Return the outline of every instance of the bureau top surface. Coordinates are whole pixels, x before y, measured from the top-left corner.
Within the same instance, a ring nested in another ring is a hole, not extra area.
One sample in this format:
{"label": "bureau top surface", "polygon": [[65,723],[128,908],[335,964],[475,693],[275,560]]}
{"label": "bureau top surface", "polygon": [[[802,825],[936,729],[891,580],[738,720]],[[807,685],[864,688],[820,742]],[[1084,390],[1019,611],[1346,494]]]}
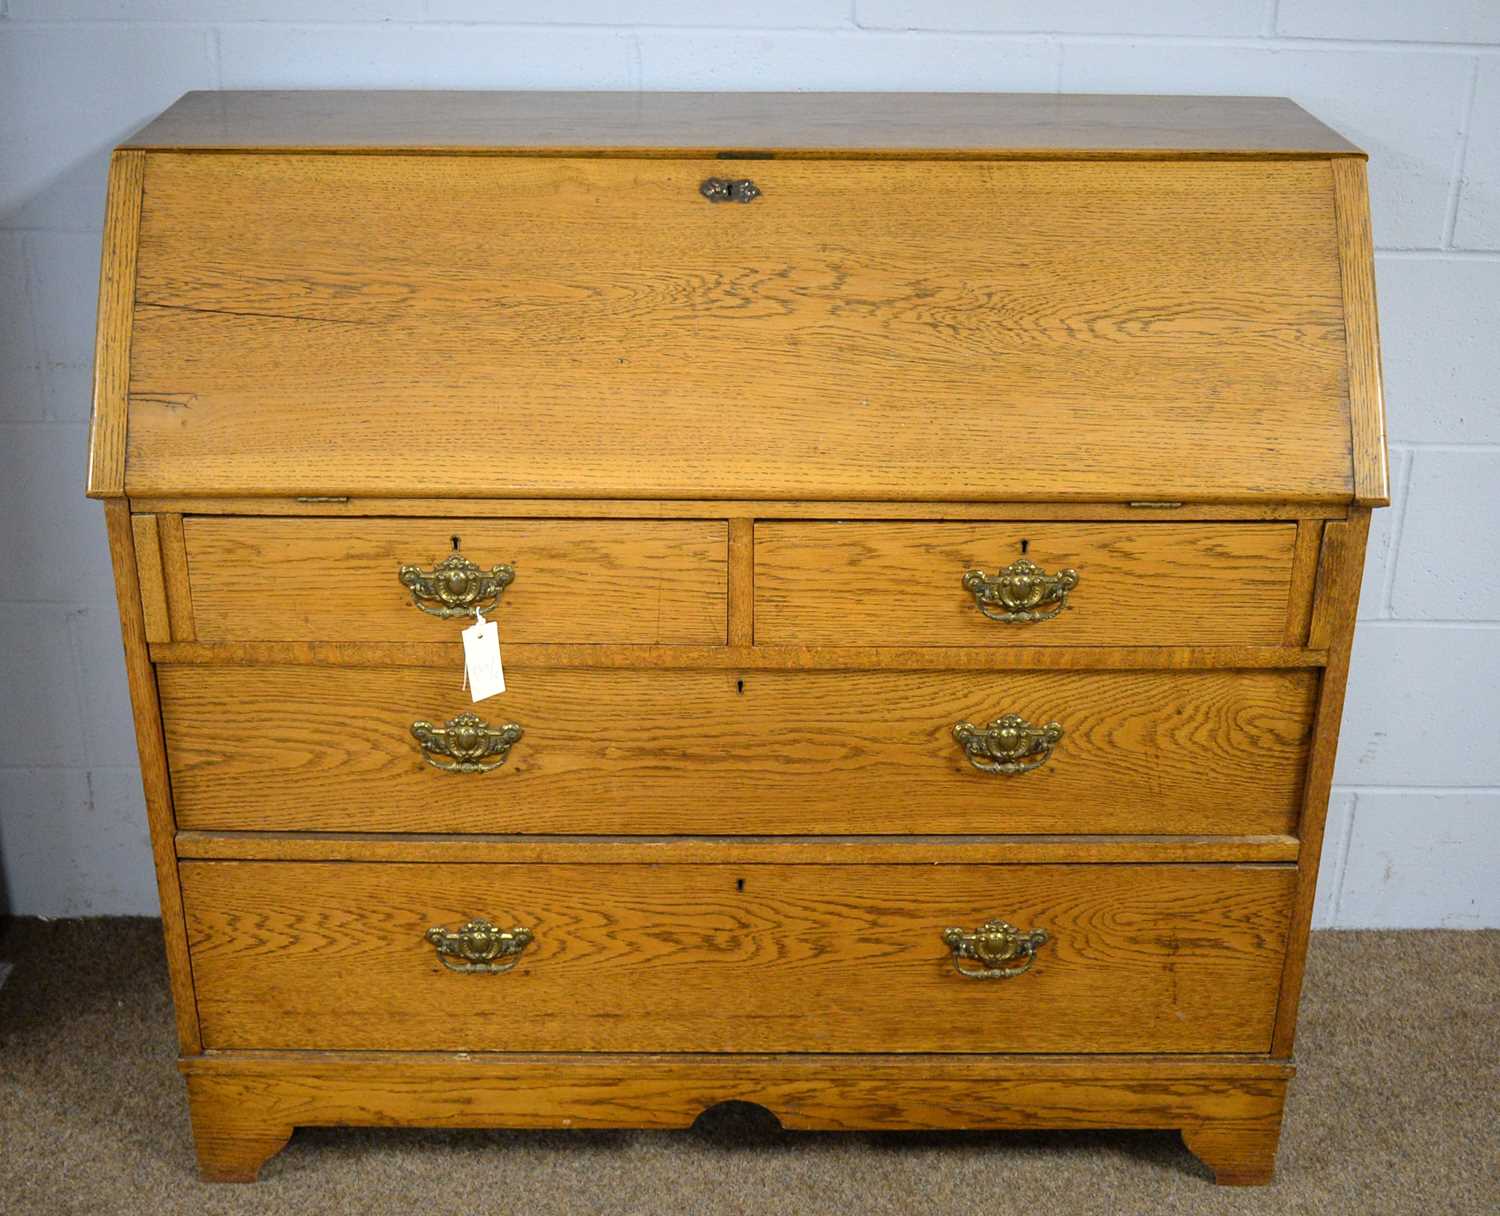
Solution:
{"label": "bureau top surface", "polygon": [[525,154],[613,154],[687,156],[735,152],[787,155],[1003,156],[1360,156],[1360,150],[1285,98],[951,93],[727,93],[332,91],[197,91],[190,92],[121,147],[153,150],[445,150]]}

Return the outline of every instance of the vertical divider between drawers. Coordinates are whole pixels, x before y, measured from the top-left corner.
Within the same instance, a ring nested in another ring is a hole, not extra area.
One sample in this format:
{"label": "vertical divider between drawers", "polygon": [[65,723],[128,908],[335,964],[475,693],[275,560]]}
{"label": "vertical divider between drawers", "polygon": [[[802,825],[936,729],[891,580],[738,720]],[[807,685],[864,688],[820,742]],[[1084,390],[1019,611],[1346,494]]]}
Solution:
{"label": "vertical divider between drawers", "polygon": [[729,582],[727,636],[728,644],[733,647],[748,647],[754,644],[754,534],[755,520],[741,517],[728,519],[728,574]]}

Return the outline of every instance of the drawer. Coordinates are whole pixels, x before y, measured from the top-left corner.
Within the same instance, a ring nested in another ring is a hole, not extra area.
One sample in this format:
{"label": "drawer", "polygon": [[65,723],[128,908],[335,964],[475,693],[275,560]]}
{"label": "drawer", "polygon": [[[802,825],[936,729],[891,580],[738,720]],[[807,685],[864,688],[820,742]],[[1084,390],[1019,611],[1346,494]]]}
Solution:
{"label": "drawer", "polygon": [[1282,645],[1287,623],[1296,525],[1289,524],[1148,523],[760,522],[755,529],[755,637],[762,644],[954,646],[1055,645]]}
{"label": "drawer", "polygon": [[[730,166],[714,158],[229,155],[152,153],[145,169],[132,318],[125,486],[131,495],[320,494],[480,497],[1017,500],[1235,499],[1345,501],[1353,492],[1346,335],[1331,172],[1327,162],[775,159]],[[754,179],[762,194],[749,205],[708,203],[700,185],[731,170]]]}
{"label": "drawer", "polygon": [[[188,517],[183,524],[198,641],[457,642],[460,629],[473,621],[465,607],[474,602],[499,619],[502,642],[569,643],[720,644],[726,641],[727,585],[727,525],[723,520],[391,519],[224,518]],[[490,594],[496,565],[503,566],[499,599]],[[447,609],[465,617],[461,621],[435,614]],[[436,570],[443,561],[452,564],[451,574]],[[403,583],[402,568],[416,568]]]}
{"label": "drawer", "polygon": [[[1313,671],[1037,672],[761,672],[514,669],[505,694],[474,706],[460,689],[458,670],[220,666],[162,665],[158,669],[177,824],[183,828],[353,831],[722,834],[1087,833],[1260,834],[1292,832],[1297,821],[1317,678]],[[436,754],[429,763],[411,728],[419,719],[438,727],[471,711],[495,729],[514,723],[524,732],[489,772],[440,772],[456,761]],[[1048,738],[987,727],[1014,712],[1039,729],[1055,721],[1063,733],[1048,752]],[[959,744],[954,727],[967,721],[976,756]],[[1024,772],[981,771],[999,764],[1035,766]]]}
{"label": "drawer", "polygon": [[[1263,1052],[1268,1051],[1294,890],[1293,867],[1158,865],[471,865],[185,861],[180,871],[204,1046],[211,1049],[361,1049],[499,1051]],[[996,917],[1046,940],[979,956],[956,958],[944,930],[970,932]],[[455,934],[475,918],[531,935],[520,952],[485,955],[474,935],[444,941],[456,954],[442,957],[428,933]],[[958,975],[957,969],[1021,973],[985,979]]]}

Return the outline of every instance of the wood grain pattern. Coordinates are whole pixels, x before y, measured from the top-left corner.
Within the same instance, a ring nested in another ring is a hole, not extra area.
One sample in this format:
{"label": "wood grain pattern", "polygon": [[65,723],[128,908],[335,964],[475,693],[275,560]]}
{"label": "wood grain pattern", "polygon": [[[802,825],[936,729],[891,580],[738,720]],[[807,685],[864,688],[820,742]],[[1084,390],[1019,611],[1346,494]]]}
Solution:
{"label": "wood grain pattern", "polygon": [[[1296,526],[1290,524],[954,523],[761,523],[757,525],[755,559],[757,641],[771,644],[989,646],[1282,644],[1286,628]],[[985,619],[960,581],[966,570],[983,569],[992,575],[1024,555],[1050,573],[1076,568],[1080,581],[1061,614],[1050,620],[1019,625]]]}
{"label": "wood grain pattern", "polygon": [[[1258,669],[1320,667],[1327,661],[1325,651],[1283,647],[1241,646],[1179,647],[1014,647],[758,646],[730,647],[510,644],[504,646],[505,668],[566,668],[570,667],[690,670],[1072,670]],[[450,670],[463,659],[458,643],[292,643],[165,643],[151,647],[152,659],[165,664],[372,666],[423,667]]]}
{"label": "wood grain pattern", "polygon": [[[712,207],[696,189],[723,161],[155,154],[149,160],[131,350],[130,494],[430,495],[435,479],[447,496],[645,497],[844,498],[1347,501],[1352,491],[1342,300],[1328,163],[956,163],[763,161],[754,170],[765,195],[750,206]],[[986,436],[1040,436],[1001,468],[985,461]]]}
{"label": "wood grain pattern", "polygon": [[163,149],[471,150],[484,152],[711,156],[739,151],[774,152],[779,156],[942,156],[1199,155],[1233,157],[1359,155],[1357,148],[1286,98],[972,93],[581,92],[199,91],[187,93],[124,146]]}
{"label": "wood grain pattern", "polygon": [[750,518],[733,518],[728,521],[729,539],[728,556],[730,580],[728,638],[729,644],[734,647],[750,647],[754,642],[755,582],[755,523]]}
{"label": "wood grain pattern", "polygon": [[[1005,1081],[1033,1079],[1046,1082],[1083,1080],[1138,1081],[1150,1078],[1170,1083],[1213,1080],[1234,1082],[1289,1081],[1297,1074],[1291,1059],[1236,1055],[1151,1054],[1030,1054],[1023,1057],[984,1053],[868,1053],[855,1057],[815,1053],[765,1054],[640,1053],[635,1060],[656,1075],[748,1076],[772,1066],[792,1079],[809,1080],[831,1071],[855,1070],[870,1079],[893,1079],[910,1067],[935,1080]],[[364,1076],[393,1075],[399,1070],[419,1081],[452,1076],[459,1067],[480,1078],[504,1069],[517,1078],[556,1065],[578,1075],[604,1076],[626,1061],[623,1056],[608,1054],[388,1052],[315,1051],[311,1052],[216,1053],[180,1058],[177,1067],[186,1076],[240,1076],[267,1079],[320,1078],[344,1069]],[[1211,1113],[1226,1117],[1234,1113],[1226,1108]]]}
{"label": "wood grain pattern", "polygon": [[[507,866],[191,861],[181,865],[205,1043],[212,1048],[576,1051],[1266,1051],[1295,875],[1292,867],[1188,866],[762,866],[742,878],[719,866]],[[956,975],[941,935],[947,925],[973,926],[994,915],[1051,934],[1030,971],[1013,981],[976,982]],[[430,924],[457,926],[475,916],[531,928],[536,938],[512,973],[502,976],[456,975],[445,968],[423,936]]]}
{"label": "wood grain pattern", "polygon": [[196,626],[193,609],[191,587],[182,514],[174,512],[158,515],[158,528],[173,641],[188,642],[196,641]]}
{"label": "wood grain pattern", "polygon": [[267,1109],[268,1104],[247,1094],[244,1087],[190,1075],[188,1083],[194,1144],[200,1177],[206,1182],[247,1183],[256,1181],[263,1163],[285,1147],[294,1129],[291,1122],[272,1116]]}
{"label": "wood grain pattern", "polygon": [[170,642],[172,637],[157,519],[156,515],[136,514],[130,517],[140,590],[146,641],[153,643]]}
{"label": "wood grain pattern", "polygon": [[175,825],[157,686],[148,654],[133,530],[128,507],[123,499],[109,497],[103,505],[122,635],[126,669],[163,925],[169,977],[179,1048],[186,1055],[202,1050],[173,838]]}
{"label": "wood grain pattern", "polygon": [[1295,862],[1300,854],[1297,839],[1289,835],[1229,837],[1149,836],[983,836],[655,837],[264,832],[255,831],[221,832],[179,831],[175,839],[177,855],[185,859],[230,860],[455,862],[600,864],[681,862],[738,866],[818,864],[893,864],[908,865],[1053,862],[1085,864],[1128,862]]}
{"label": "wood grain pattern", "polygon": [[121,496],[125,491],[125,476],[131,334],[145,156],[139,151],[115,151],[111,157],[105,205],[97,318],[87,492],[90,497]]}
{"label": "wood grain pattern", "polygon": [[198,639],[203,641],[306,640],[454,643],[466,621],[443,620],[420,610],[396,575],[403,563],[431,568],[457,548],[483,568],[505,562],[517,571],[496,612],[502,643],[724,644],[726,631],[727,562],[725,521],[473,520],[452,516],[432,520],[187,519],[184,524]]}
{"label": "wood grain pattern", "polygon": [[1336,623],[1329,626],[1330,659],[1320,687],[1298,832],[1301,841],[1296,898],[1293,909],[1291,932],[1292,947],[1287,959],[1278,1008],[1274,1051],[1287,1056],[1292,1050],[1323,841],[1361,586],[1370,519],[1369,508],[1356,508],[1346,524],[1325,526],[1325,555],[1315,618]]}
{"label": "wood grain pattern", "polygon": [[1298,522],[1294,549],[1286,625],[1283,641],[1286,646],[1300,646],[1307,644],[1318,567],[1322,545],[1323,521],[1308,519]]}
{"label": "wood grain pattern", "polygon": [[1284,1062],[1159,1056],[1071,1058],[946,1055],[463,1055],[299,1052],[295,1053],[219,1053],[184,1060],[203,1176],[214,1181],[250,1181],[296,1126],[581,1127],[687,1128],[704,1109],[729,1100],[759,1103],[788,1128],[838,1130],[931,1128],[1193,1128],[1195,1145],[1221,1151],[1212,1129],[1254,1129],[1280,1117],[1291,1067]]}
{"label": "wood grain pattern", "polygon": [[1333,161],[1334,189],[1339,238],[1339,259],[1344,298],[1349,392],[1353,438],[1355,501],[1364,506],[1389,506],[1389,471],[1373,258],[1373,242],[1364,159],[1354,158]]}
{"label": "wood grain pattern", "polygon": [[465,498],[460,501],[442,498],[382,497],[181,496],[132,496],[132,509],[157,514],[315,516],[323,517],[408,516],[440,517],[458,511],[466,518],[492,517],[601,518],[705,518],[876,519],[1020,521],[1169,519],[1175,521],[1345,518],[1348,505],[1335,503],[1219,502],[1187,503],[1165,506],[1126,503],[978,502],[806,500],[662,499],[609,499]]}
{"label": "wood grain pattern", "polygon": [[1308,646],[1325,651],[1335,645],[1338,636],[1349,624],[1344,615],[1352,595],[1356,603],[1362,574],[1366,527],[1361,527],[1355,519],[1348,521],[1332,521],[1324,525],[1308,633]]}
{"label": "wood grain pattern", "polygon": [[[1016,673],[527,671],[512,673],[504,696],[474,707],[459,687],[459,670],[159,667],[179,825],[191,829],[665,834],[1144,833],[1241,835],[1288,832],[1296,821],[1317,676],[1313,672]],[[440,721],[472,708],[493,723],[517,721],[526,732],[500,770],[457,777],[425,765],[408,729],[415,719]],[[958,721],[985,723],[1008,711],[1062,724],[1067,734],[1045,767],[1010,778],[981,773],[970,766],[950,733]]]}
{"label": "wood grain pattern", "polygon": [[1181,1131],[1185,1146],[1212,1171],[1215,1182],[1220,1185],[1247,1186],[1267,1185],[1273,1180],[1282,1122],[1280,1113],[1268,1111],[1258,1117],[1233,1121],[1218,1121],[1186,1127]]}

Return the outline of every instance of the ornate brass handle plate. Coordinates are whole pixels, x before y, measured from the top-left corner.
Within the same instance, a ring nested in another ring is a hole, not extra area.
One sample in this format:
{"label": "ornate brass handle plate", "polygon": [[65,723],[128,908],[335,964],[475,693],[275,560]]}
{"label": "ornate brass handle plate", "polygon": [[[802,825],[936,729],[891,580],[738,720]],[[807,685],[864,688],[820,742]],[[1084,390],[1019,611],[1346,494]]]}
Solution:
{"label": "ornate brass handle plate", "polygon": [[410,733],[420,745],[424,761],[436,768],[450,773],[485,773],[501,767],[506,761],[510,748],[524,736],[523,728],[514,722],[492,728],[473,712],[464,712],[440,726],[424,720],[413,722]]}
{"label": "ornate brass handle plate", "polygon": [[1033,771],[1047,762],[1065,732],[1056,721],[1040,726],[1031,725],[1022,715],[1011,713],[991,721],[987,726],[979,727],[967,721],[957,723],[953,729],[953,735],[973,767],[985,773],[1011,775]]}
{"label": "ornate brass handle plate", "polygon": [[413,601],[423,612],[445,619],[472,615],[476,610],[489,611],[495,608],[504,590],[514,581],[515,571],[510,565],[494,565],[487,572],[455,551],[428,572],[415,565],[401,565],[398,571],[399,582],[411,591]]}
{"label": "ornate brass handle plate", "polygon": [[[986,980],[1013,978],[1029,970],[1035,960],[1035,951],[1049,940],[1046,930],[1022,931],[1002,919],[991,919],[971,933],[952,926],[943,930],[942,939],[950,948],[954,969],[965,978]],[[976,967],[965,967],[965,961],[980,964]]]}
{"label": "ornate brass handle plate", "polygon": [[429,927],[424,939],[434,945],[439,959],[450,971],[466,974],[503,974],[511,970],[519,963],[521,954],[535,937],[530,929],[519,926],[504,931],[485,919],[479,918],[467,922],[456,931],[449,931],[440,926]]}
{"label": "ornate brass handle plate", "polygon": [[701,183],[699,191],[710,203],[735,202],[748,204],[761,195],[761,191],[753,181],[748,179],[728,180],[710,177]]}
{"label": "ornate brass handle plate", "polygon": [[1027,558],[1020,558],[992,576],[979,569],[966,571],[961,579],[963,588],[973,594],[977,608],[987,619],[1007,623],[1027,623],[1053,619],[1066,607],[1068,594],[1078,586],[1079,576],[1074,569],[1065,569],[1052,576]]}

